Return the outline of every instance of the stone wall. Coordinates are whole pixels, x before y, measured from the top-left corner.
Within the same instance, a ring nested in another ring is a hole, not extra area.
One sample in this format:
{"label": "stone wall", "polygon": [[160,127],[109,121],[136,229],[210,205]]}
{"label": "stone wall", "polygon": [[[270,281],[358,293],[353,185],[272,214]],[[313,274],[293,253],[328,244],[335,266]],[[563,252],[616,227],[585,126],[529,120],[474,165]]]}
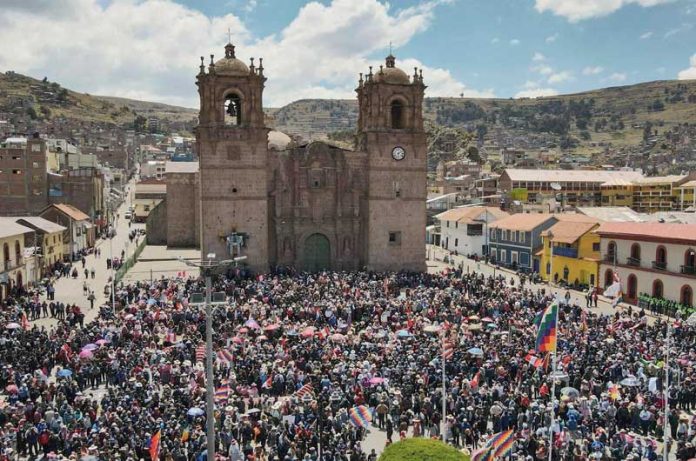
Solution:
{"label": "stone wall", "polygon": [[199,233],[200,229],[199,220],[199,189],[197,179],[198,173],[167,173],[166,178],[167,185],[166,220],[167,244],[171,247],[199,247]]}
{"label": "stone wall", "polygon": [[146,237],[148,245],[167,245],[167,199],[163,200],[151,210],[146,220]]}

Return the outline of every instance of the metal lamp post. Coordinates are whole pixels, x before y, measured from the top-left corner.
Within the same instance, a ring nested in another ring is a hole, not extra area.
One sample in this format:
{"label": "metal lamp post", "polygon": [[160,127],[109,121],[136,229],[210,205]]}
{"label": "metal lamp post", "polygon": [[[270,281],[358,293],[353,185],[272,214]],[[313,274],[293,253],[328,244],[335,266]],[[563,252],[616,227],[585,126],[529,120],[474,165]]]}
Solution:
{"label": "metal lamp post", "polygon": [[[220,292],[212,293],[212,277],[213,273],[230,264],[236,264],[240,261],[245,260],[247,256],[241,256],[228,260],[216,261],[216,256],[213,252],[207,255],[207,259],[197,262],[186,260],[180,257],[179,260],[188,266],[198,268],[205,280],[205,294],[203,304],[200,301],[191,303],[193,305],[204,305],[206,318],[206,425],[207,451],[207,460],[215,460],[215,431],[214,398],[213,357],[212,334],[212,306],[225,304],[225,292]],[[191,297],[199,299],[202,297],[200,293],[194,293]]]}
{"label": "metal lamp post", "polygon": [[547,237],[549,240],[550,249],[549,266],[549,286],[551,286],[554,281],[553,262],[553,238],[554,236],[551,230],[547,230]]}

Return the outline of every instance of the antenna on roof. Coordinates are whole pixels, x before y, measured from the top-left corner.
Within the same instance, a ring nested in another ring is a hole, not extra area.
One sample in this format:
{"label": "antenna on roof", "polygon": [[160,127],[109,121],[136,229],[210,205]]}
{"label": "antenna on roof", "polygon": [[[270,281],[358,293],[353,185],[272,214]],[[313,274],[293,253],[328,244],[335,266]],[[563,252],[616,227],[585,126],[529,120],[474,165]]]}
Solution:
{"label": "antenna on roof", "polygon": [[555,182],[554,182],[550,184],[550,186],[551,188],[556,191],[560,191],[562,188],[562,187],[559,183]]}

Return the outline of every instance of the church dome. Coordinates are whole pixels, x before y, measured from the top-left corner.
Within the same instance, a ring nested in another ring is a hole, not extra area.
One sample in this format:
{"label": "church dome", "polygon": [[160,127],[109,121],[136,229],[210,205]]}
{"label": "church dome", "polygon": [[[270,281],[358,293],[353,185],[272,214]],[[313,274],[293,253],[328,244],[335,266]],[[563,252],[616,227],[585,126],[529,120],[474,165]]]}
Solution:
{"label": "church dome", "polygon": [[386,67],[381,69],[375,74],[374,79],[376,82],[380,82],[392,84],[408,84],[410,83],[408,75],[401,69],[395,66],[395,57],[390,54],[386,59]]}
{"label": "church dome", "polygon": [[225,47],[225,57],[215,62],[215,72],[220,75],[239,76],[244,76],[250,73],[248,66],[235,57],[235,46],[229,43]]}

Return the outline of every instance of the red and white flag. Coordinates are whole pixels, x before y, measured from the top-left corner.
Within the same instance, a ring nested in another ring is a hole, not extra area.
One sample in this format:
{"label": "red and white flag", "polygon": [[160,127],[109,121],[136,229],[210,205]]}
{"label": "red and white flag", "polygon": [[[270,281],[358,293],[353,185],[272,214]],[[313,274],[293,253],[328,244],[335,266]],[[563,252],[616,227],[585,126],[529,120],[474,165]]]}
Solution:
{"label": "red and white flag", "polygon": [[443,359],[448,360],[452,358],[454,354],[454,344],[449,340],[445,338],[444,340],[443,338]]}
{"label": "red and white flag", "polygon": [[316,333],[318,337],[320,340],[324,340],[329,336],[330,332],[329,328],[328,327],[324,327]]}
{"label": "red and white flag", "polygon": [[545,360],[541,358],[531,354],[527,354],[524,360],[528,362],[528,363],[536,368],[543,366]]}
{"label": "red and white flag", "polygon": [[470,386],[473,388],[477,388],[479,386],[480,378],[480,371],[476,373],[476,374],[472,379],[470,382]]}
{"label": "red and white flag", "polygon": [[206,355],[206,349],[205,345],[201,345],[196,348],[196,361],[204,362]]}
{"label": "red and white flag", "polygon": [[313,389],[311,384],[304,384],[300,389],[295,392],[295,396],[299,398],[303,397],[305,395],[313,393]]}
{"label": "red and white flag", "polygon": [[261,387],[264,389],[270,389],[272,386],[272,376],[269,376],[266,380],[262,385]]}

